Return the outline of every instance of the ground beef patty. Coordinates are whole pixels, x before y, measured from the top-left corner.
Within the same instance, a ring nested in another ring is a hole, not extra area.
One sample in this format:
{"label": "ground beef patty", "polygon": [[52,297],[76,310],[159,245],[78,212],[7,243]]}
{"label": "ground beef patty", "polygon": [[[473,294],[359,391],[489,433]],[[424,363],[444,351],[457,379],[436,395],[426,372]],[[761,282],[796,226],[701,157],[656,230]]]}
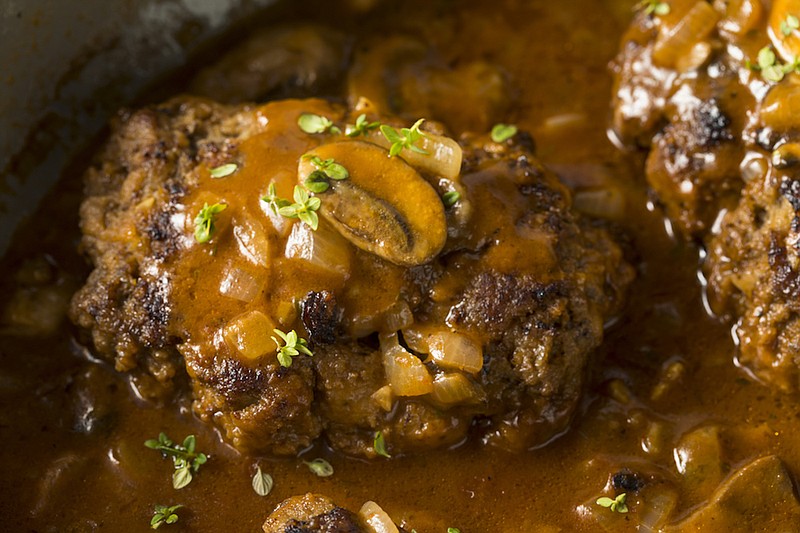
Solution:
{"label": "ground beef patty", "polygon": [[714,312],[737,323],[734,330],[739,340],[737,362],[759,379],[786,391],[796,391],[800,385],[800,287],[798,283],[800,212],[798,121],[794,105],[800,94],[794,62],[800,53],[797,31],[785,26],[789,8],[785,2],[766,7],[761,2],[748,0],[740,2],[671,1],[668,15],[640,12],[624,39],[622,50],[615,63],[614,130],[624,143],[649,149],[646,168],[648,181],[679,232],[699,239],[709,251],[703,267],[708,279],[708,300]]}
{"label": "ground beef patty", "polygon": [[[632,272],[606,230],[571,213],[571,193],[534,158],[525,134],[499,144],[484,136],[464,139],[461,146],[441,135],[437,123],[425,124],[415,146],[428,154],[406,148],[390,159],[389,143],[371,122],[408,126],[376,113],[367,101],[351,111],[321,100],[284,100],[261,106],[226,106],[199,99],[181,98],[120,116],[107,143],[86,176],[86,198],[81,208],[82,247],[95,269],[72,301],[72,319],[90,334],[97,354],[133,375],[144,395],[154,396],[187,374],[197,416],[218,426],[233,445],[245,451],[293,455],[323,434],[334,448],[357,456],[376,456],[383,442],[390,455],[458,444],[474,426],[488,442],[517,450],[544,442],[567,427],[577,404],[593,349],[601,342],[604,322],[617,310]],[[312,354],[286,352],[278,358],[279,345],[304,343]],[[300,203],[306,205],[302,219],[289,217]],[[303,194],[310,187],[320,209]]]}

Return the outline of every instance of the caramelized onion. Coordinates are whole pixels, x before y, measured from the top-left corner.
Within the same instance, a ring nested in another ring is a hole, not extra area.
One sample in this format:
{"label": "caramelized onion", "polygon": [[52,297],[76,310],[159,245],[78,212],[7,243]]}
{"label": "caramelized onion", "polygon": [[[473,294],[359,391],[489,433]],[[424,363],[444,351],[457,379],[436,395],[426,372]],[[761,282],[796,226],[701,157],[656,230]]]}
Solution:
{"label": "caramelized onion", "polygon": [[470,404],[480,402],[483,396],[482,391],[471,381],[467,377],[460,373],[454,372],[455,373],[439,374],[434,380],[431,394],[431,398],[438,403],[448,406],[463,404]]}
{"label": "caramelized onion", "polygon": [[602,189],[595,189],[581,190],[576,192],[573,198],[573,207],[578,211],[586,215],[593,217],[611,220],[620,220],[624,218],[626,205],[624,193],[617,187],[610,186]]}
{"label": "caramelized onion", "polygon": [[680,60],[691,53],[692,49],[700,42],[706,39],[715,28],[720,17],[713,7],[704,0],[698,0],[680,20],[673,25],[665,23],[662,27],[659,36],[654,45],[652,57],[654,62],[657,66],[668,68],[675,68]]}
{"label": "caramelized onion", "polygon": [[397,334],[381,335],[380,340],[385,373],[392,390],[397,396],[419,396],[431,393],[433,389],[433,379],[425,366],[420,359],[403,348],[398,343]]}
{"label": "caramelized onion", "polygon": [[399,530],[387,513],[376,503],[371,501],[366,501],[359,511],[359,515],[370,533],[399,533]]}
{"label": "caramelized onion", "polygon": [[[422,173],[456,181],[460,174],[463,155],[460,145],[454,139],[425,131],[425,136],[417,142],[416,146],[428,153],[424,154],[407,149],[404,150],[398,155],[410,165]],[[381,132],[375,131],[369,135],[368,140],[389,150],[391,144]]]}
{"label": "caramelized onion", "polygon": [[229,266],[224,275],[220,283],[219,289],[220,293],[228,297],[248,303],[254,300],[262,291],[266,283],[266,272],[252,273],[239,267],[233,266]]}
{"label": "caramelized onion", "polygon": [[248,359],[255,359],[263,355],[277,350],[277,346],[271,337],[275,324],[270,318],[260,311],[253,310],[240,315],[232,320],[223,330],[223,336],[229,348],[234,349]]}
{"label": "caramelized onion", "polygon": [[798,121],[798,116],[800,116],[800,85],[793,83],[781,83],[771,88],[764,100],[760,112],[760,118],[763,126],[770,128],[779,132],[784,132],[797,127]]}
{"label": "caramelized onion", "polygon": [[737,36],[742,36],[754,28],[759,21],[763,13],[763,7],[760,0],[714,0],[713,4],[716,10],[723,14],[724,18],[720,21],[719,26],[722,31],[728,32]]}
{"label": "caramelized onion", "polygon": [[400,299],[384,312],[383,323],[383,331],[390,332],[395,332],[411,325],[414,321],[413,313],[407,302],[402,299]]}
{"label": "caramelized onion", "polygon": [[371,397],[376,403],[380,408],[387,412],[391,411],[393,405],[394,399],[394,394],[390,385],[385,385],[372,394]]}
{"label": "caramelized onion", "polygon": [[483,366],[483,356],[481,346],[468,337],[461,334],[445,331],[441,331],[431,335],[428,341],[430,354],[438,366],[445,368],[456,369],[473,374],[477,374]]}
{"label": "caramelized onion", "polygon": [[800,0],[774,0],[769,17],[768,33],[773,45],[783,60],[790,63],[794,61],[796,57],[800,55],[800,32],[794,30],[788,35],[783,35],[782,26],[788,15],[796,15],[800,14]]}
{"label": "caramelized onion", "polygon": [[303,223],[296,223],[287,241],[285,251],[285,257],[292,259],[297,259],[305,261],[329,273],[345,278],[349,278],[351,249],[348,241],[324,221],[321,220],[317,230],[313,230],[307,225]]}
{"label": "caramelized onion", "polygon": [[260,222],[248,216],[237,215],[233,221],[233,233],[241,254],[250,261],[256,265],[264,267],[268,266],[270,257],[270,245],[268,236]]}

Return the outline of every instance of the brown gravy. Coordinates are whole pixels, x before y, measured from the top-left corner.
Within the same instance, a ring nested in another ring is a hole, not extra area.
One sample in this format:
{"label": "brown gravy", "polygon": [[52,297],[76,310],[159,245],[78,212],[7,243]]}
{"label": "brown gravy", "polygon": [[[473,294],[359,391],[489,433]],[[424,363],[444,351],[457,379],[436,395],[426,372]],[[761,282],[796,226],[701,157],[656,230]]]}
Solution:
{"label": "brown gravy", "polygon": [[[154,504],[183,505],[172,531],[257,531],[267,514],[284,498],[309,491],[325,493],[340,505],[357,509],[366,499],[378,502],[396,521],[420,532],[458,527],[463,531],[597,531],[597,524],[581,516],[577,507],[600,496],[610,476],[625,466],[677,480],[673,449],[687,431],[705,424],[718,425],[727,472],[759,456],[776,453],[793,472],[800,472],[800,451],[792,437],[800,430],[800,411],[792,400],[750,380],[733,365],[735,348],[726,325],[706,314],[697,277],[698,250],[670,238],[659,213],[648,211],[638,162],[630,163],[607,141],[605,129],[610,89],[607,63],[614,55],[633,3],[614,0],[553,3],[503,0],[490,3],[477,1],[394,2],[359,26],[343,20],[342,25],[377,32],[400,25],[422,33],[429,43],[455,57],[488,59],[508,71],[518,92],[510,120],[534,134],[540,157],[580,186],[599,172],[610,173],[626,192],[627,211],[621,222],[636,252],[638,273],[623,317],[610,327],[582,412],[568,433],[541,449],[514,455],[470,442],[454,450],[368,463],[339,456],[319,447],[303,457],[326,457],[336,469],[333,478],[317,478],[299,461],[242,456],[222,443],[213,430],[192,418],[188,404],[159,408],[136,399],[123,378],[103,364],[96,363],[75,344],[66,321],[51,335],[25,335],[18,327],[4,326],[0,335],[0,531],[131,531],[148,529]],[[31,221],[19,230],[14,245],[2,261],[4,305],[19,291],[22,263],[45,255],[52,264],[45,285],[76,286],[86,270],[76,252],[80,171],[68,174]],[[170,483],[171,464],[142,445],[163,430],[175,439],[194,433],[200,449],[212,457],[190,486],[175,492]],[[275,478],[275,489],[264,499],[253,492],[250,480],[256,464]],[[683,486],[674,520],[708,497],[702,489]],[[684,373],[654,401],[652,390],[671,363],[682,363]],[[627,405],[613,394],[615,380],[622,380],[631,393]],[[631,527],[622,517],[616,525],[621,531]],[[326,18],[308,9],[303,16]]]}

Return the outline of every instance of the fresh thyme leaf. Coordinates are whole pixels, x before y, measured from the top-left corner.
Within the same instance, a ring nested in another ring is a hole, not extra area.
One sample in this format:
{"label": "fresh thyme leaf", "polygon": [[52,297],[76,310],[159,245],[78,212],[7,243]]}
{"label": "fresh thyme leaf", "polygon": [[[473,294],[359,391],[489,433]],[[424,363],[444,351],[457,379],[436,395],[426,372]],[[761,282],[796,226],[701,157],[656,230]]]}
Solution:
{"label": "fresh thyme leaf", "polygon": [[491,131],[491,139],[496,143],[502,143],[510,139],[516,135],[519,129],[515,125],[499,123],[494,126]]}
{"label": "fresh thyme leaf", "polygon": [[398,155],[405,149],[424,155],[429,155],[429,153],[415,144],[426,135],[419,129],[425,119],[420,119],[410,128],[402,128],[399,132],[390,126],[386,125],[380,125],[380,131],[391,144],[389,152],[389,157],[394,157]]}
{"label": "fresh thyme leaf", "polygon": [[597,500],[596,504],[609,509],[614,512],[623,513],[628,513],[628,507],[626,503],[627,496],[626,493],[621,493],[613,499],[606,497],[602,497]]}
{"label": "fresh thyme leaf", "polygon": [[173,461],[173,465],[175,469],[173,473],[173,487],[177,490],[188,485],[193,480],[193,474],[199,470],[200,466],[206,463],[208,458],[205,454],[196,452],[196,440],[194,435],[190,435],[185,438],[182,444],[176,445],[165,433],[161,432],[157,439],[149,439],[143,444],[148,448],[160,451],[164,457],[171,457]]}
{"label": "fresh thyme leaf", "polygon": [[338,163],[332,158],[324,160],[317,156],[309,154],[305,154],[302,158],[310,161],[317,169],[325,174],[329,178],[335,180],[343,180],[349,178],[349,171],[342,165]]}
{"label": "fresh thyme leaf", "polygon": [[304,188],[300,186],[295,186],[293,195],[295,203],[283,206],[278,209],[278,213],[283,216],[289,218],[297,218],[309,226],[313,230],[317,230],[319,220],[316,211],[321,207],[321,200],[316,197],[310,197]]}
{"label": "fresh thyme leaf", "polygon": [[392,457],[387,451],[385,439],[383,434],[380,430],[375,433],[373,446],[376,454],[383,457],[390,458]]}
{"label": "fresh thyme leaf", "polygon": [[785,73],[781,65],[772,65],[762,69],[762,76],[765,80],[770,82],[777,83],[781,81],[785,77]]}
{"label": "fresh thyme leaf", "polygon": [[448,208],[452,207],[460,200],[461,196],[458,191],[447,191],[442,196],[442,200],[445,207]]}
{"label": "fresh thyme leaf", "polygon": [[764,80],[773,83],[778,83],[788,74],[800,70],[800,58],[796,57],[793,61],[785,63],[778,62],[775,53],[768,45],[759,50],[757,57],[757,63],[755,66],[750,62],[746,62],[747,66],[753,70],[761,71],[761,75]]}
{"label": "fresh thyme leaf", "polygon": [[448,527],[447,532],[448,533],[461,533],[459,528]]}
{"label": "fresh thyme leaf", "polygon": [[342,133],[340,129],[334,125],[333,121],[324,116],[308,113],[302,113],[298,119],[298,125],[303,132],[310,134],[315,134],[329,132],[336,134]]}
{"label": "fresh thyme leaf", "polygon": [[228,207],[223,203],[216,203],[212,205],[204,202],[204,206],[194,220],[195,228],[194,236],[196,241],[201,244],[208,242],[211,238],[215,228],[215,221],[218,215]]}
{"label": "fresh thyme leaf", "polygon": [[185,487],[191,482],[193,478],[191,470],[188,465],[184,465],[173,473],[173,488],[177,490]]}
{"label": "fresh thyme leaf", "polygon": [[330,184],[328,180],[328,176],[323,172],[319,170],[316,170],[309,175],[304,181],[304,186],[311,192],[318,194],[326,192],[330,188]]}
{"label": "fresh thyme leaf", "polygon": [[331,464],[325,460],[321,458],[317,458],[309,462],[303,461],[308,466],[309,470],[319,477],[328,477],[334,474],[334,470]]}
{"label": "fresh thyme leaf", "polygon": [[643,0],[636,5],[635,10],[642,10],[647,15],[663,16],[669,14],[671,10],[669,3],[657,0]]}
{"label": "fresh thyme leaf", "polygon": [[229,163],[214,168],[210,170],[210,177],[216,179],[222,178],[228,176],[232,174],[237,170],[238,166],[234,163]]}
{"label": "fresh thyme leaf", "polygon": [[800,19],[796,16],[792,14],[787,14],[786,18],[781,22],[780,27],[782,34],[786,37],[790,36],[793,31],[800,29]]}
{"label": "fresh thyme leaf", "polygon": [[164,524],[173,524],[178,521],[178,516],[175,511],[183,506],[181,505],[168,506],[160,505],[154,505],[154,515],[151,520],[150,525],[152,529],[157,529]]}
{"label": "fresh thyme leaf", "polygon": [[313,356],[312,351],[308,348],[308,344],[306,340],[299,336],[295,330],[286,333],[278,329],[273,329],[274,333],[282,340],[279,340],[273,336],[271,337],[277,346],[277,358],[282,367],[290,367],[292,363],[292,358],[302,354],[309,356]]}
{"label": "fresh thyme leaf", "polygon": [[772,66],[776,64],[776,56],[772,49],[768,45],[759,50],[757,57],[757,64],[760,69],[765,69]]}
{"label": "fresh thyme leaf", "polygon": [[290,205],[289,201],[278,196],[276,192],[276,187],[274,182],[271,182],[268,188],[267,194],[262,197],[261,200],[267,203],[272,210],[277,215],[280,208]]}
{"label": "fresh thyme leaf", "polygon": [[252,486],[255,492],[260,496],[267,496],[271,491],[274,485],[273,478],[268,474],[263,473],[259,465],[257,466],[255,474],[252,479]]}
{"label": "fresh thyme leaf", "polygon": [[367,136],[370,131],[380,127],[380,122],[368,122],[365,114],[360,114],[356,120],[355,125],[347,125],[345,130],[347,137],[357,137],[361,135]]}

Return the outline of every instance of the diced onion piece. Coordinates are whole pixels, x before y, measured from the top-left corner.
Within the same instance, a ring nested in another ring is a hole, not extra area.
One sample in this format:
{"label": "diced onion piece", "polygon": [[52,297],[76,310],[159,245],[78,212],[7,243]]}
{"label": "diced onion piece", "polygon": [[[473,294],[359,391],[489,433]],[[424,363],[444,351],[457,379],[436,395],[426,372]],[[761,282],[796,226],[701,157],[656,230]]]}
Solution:
{"label": "diced onion piece", "polygon": [[743,36],[755,27],[761,18],[763,10],[763,7],[760,0],[714,0],[713,4],[716,10],[725,15],[719,26],[722,31],[728,32],[738,36]]}
{"label": "diced onion piece", "polygon": [[219,289],[220,293],[228,297],[248,303],[254,300],[262,291],[266,283],[266,273],[255,274],[235,266],[229,266],[221,280]]}
{"label": "diced onion piece", "polygon": [[794,30],[787,35],[783,33],[783,25],[789,15],[797,16],[800,12],[800,0],[773,0],[771,10],[769,17],[768,33],[773,45],[783,60],[791,64],[800,53],[800,31]]}
{"label": "diced onion piece", "polygon": [[397,340],[397,334],[380,336],[384,367],[387,379],[392,390],[397,396],[418,396],[429,394],[433,389],[433,379],[425,366],[420,359],[400,346]]}
{"label": "diced onion piece", "polygon": [[432,334],[429,340],[430,353],[437,365],[443,368],[456,369],[473,374],[477,374],[483,366],[483,356],[481,346],[468,337],[461,334],[445,331]]}
{"label": "diced onion piece", "polygon": [[416,327],[408,327],[402,329],[403,338],[407,346],[416,353],[422,354],[426,354],[430,353],[430,348],[429,344],[430,332],[424,328]]}
{"label": "diced onion piece", "polygon": [[270,244],[268,236],[262,225],[256,220],[248,216],[236,216],[233,221],[233,233],[241,254],[243,256],[256,265],[266,267],[269,265],[270,255]]}
{"label": "diced onion piece", "polygon": [[387,332],[395,332],[411,325],[414,321],[413,313],[407,302],[404,300],[400,299],[384,312],[383,323],[383,330]]}
{"label": "diced onion piece", "polygon": [[296,223],[286,243],[285,254],[286,258],[303,260],[327,272],[345,278],[349,277],[350,269],[350,243],[328,224],[321,220],[317,230],[313,230],[307,225],[303,223]]}
{"label": "diced onion piece", "polygon": [[720,16],[714,8],[704,0],[698,0],[685,15],[675,25],[663,24],[660,33],[654,45],[652,57],[654,63],[658,66],[668,68],[675,68],[681,58],[688,55],[696,44],[706,39],[715,28]]}
{"label": "diced onion piece", "polygon": [[371,397],[376,403],[380,408],[387,412],[391,412],[394,400],[394,395],[391,386],[385,385],[372,394]]}
{"label": "diced onion piece", "polygon": [[297,307],[294,303],[287,301],[280,301],[275,307],[273,313],[275,318],[281,325],[286,326],[290,325],[296,320],[298,311]]}
{"label": "diced onion piece", "polygon": [[762,126],[773,129],[777,132],[784,132],[796,128],[800,114],[800,85],[792,83],[783,83],[775,86],[768,92],[761,107],[760,116]]}
{"label": "diced onion piece", "polygon": [[368,531],[372,533],[399,533],[399,530],[387,513],[376,503],[371,501],[366,501],[359,511],[359,515],[367,527]]}
{"label": "diced onion piece", "polygon": [[461,404],[472,404],[480,401],[482,396],[481,391],[467,377],[460,373],[439,374],[434,380],[431,396],[435,402],[449,406]]}
{"label": "diced onion piece", "polygon": [[255,359],[265,354],[276,351],[277,347],[271,336],[276,325],[270,318],[260,311],[253,310],[240,315],[232,320],[223,330],[223,336],[228,346],[234,349],[247,359]]}
{"label": "diced onion piece", "polygon": [[[277,195],[282,198],[291,199],[293,188],[296,182],[296,176],[295,172],[284,169],[277,171],[271,178],[264,180],[266,184],[275,183]],[[284,217],[277,212],[277,208],[262,200],[260,206],[263,212],[270,221],[273,228],[280,237],[286,237],[291,230],[294,223],[293,219]],[[262,192],[263,197],[267,191],[267,185]]]}
{"label": "diced onion piece", "polygon": [[[418,153],[409,149],[405,149],[398,155],[410,165],[422,173],[437,176],[456,181],[460,174],[463,155],[460,145],[455,141],[447,137],[431,133],[425,131],[425,137],[421,138],[415,145],[428,153],[426,154]],[[391,143],[378,131],[374,131],[369,135],[368,140],[387,149],[391,147]]]}
{"label": "diced onion piece", "polygon": [[637,512],[640,518],[639,525],[639,531],[650,533],[662,531],[674,509],[677,505],[678,496],[676,491],[665,484],[659,484],[657,489],[648,491],[645,497],[641,498],[641,503],[637,508]]}
{"label": "diced onion piece", "polygon": [[575,193],[573,201],[573,207],[578,211],[588,216],[610,220],[621,220],[625,215],[625,209],[626,205],[624,193],[617,187],[610,186],[605,188],[599,189],[580,190]]}

